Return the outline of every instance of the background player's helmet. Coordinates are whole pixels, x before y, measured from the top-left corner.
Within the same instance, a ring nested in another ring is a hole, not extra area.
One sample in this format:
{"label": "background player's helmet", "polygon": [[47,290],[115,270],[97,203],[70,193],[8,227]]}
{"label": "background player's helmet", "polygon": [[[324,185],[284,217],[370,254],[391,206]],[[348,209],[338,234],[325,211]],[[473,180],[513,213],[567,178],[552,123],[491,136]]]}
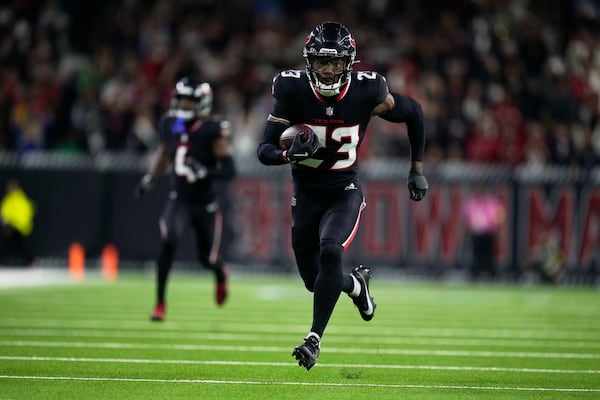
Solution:
{"label": "background player's helmet", "polygon": [[[200,117],[205,117],[211,112],[213,100],[213,95],[211,86],[205,82],[198,82],[185,76],[176,83],[175,88],[171,102],[171,110],[175,116],[184,120],[189,120]],[[184,106],[180,100],[187,99],[192,101],[195,104],[191,106]]]}
{"label": "background player's helmet", "polygon": [[[306,63],[307,73],[310,80],[318,92],[325,96],[333,96],[339,94],[342,87],[348,82],[356,56],[356,44],[354,39],[348,29],[342,24],[335,22],[324,22],[313,29],[307,37],[303,51],[303,56]],[[317,73],[313,67],[313,61],[318,58],[337,58],[342,56],[346,62],[342,72],[336,75],[333,83],[327,84],[320,81]]]}

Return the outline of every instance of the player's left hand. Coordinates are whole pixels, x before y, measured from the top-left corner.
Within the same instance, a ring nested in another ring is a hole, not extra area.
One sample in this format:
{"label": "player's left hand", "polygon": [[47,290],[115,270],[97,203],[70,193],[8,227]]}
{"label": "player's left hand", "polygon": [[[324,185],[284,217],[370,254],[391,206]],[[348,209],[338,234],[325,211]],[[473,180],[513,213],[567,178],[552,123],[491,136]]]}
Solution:
{"label": "player's left hand", "polygon": [[189,167],[197,179],[203,179],[206,177],[207,173],[207,169],[202,163],[195,159],[191,157],[187,157],[186,160],[185,164]]}
{"label": "player's left hand", "polygon": [[419,201],[423,199],[429,186],[428,182],[424,175],[420,172],[414,169],[411,169],[407,180],[409,193],[411,200],[415,201]]}

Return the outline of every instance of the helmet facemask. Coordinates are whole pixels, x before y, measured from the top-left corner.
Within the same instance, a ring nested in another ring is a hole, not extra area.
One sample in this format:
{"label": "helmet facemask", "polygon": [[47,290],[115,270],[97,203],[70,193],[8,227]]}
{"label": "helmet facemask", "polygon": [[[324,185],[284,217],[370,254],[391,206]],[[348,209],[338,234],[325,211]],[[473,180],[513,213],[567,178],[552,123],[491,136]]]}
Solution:
{"label": "helmet facemask", "polygon": [[350,57],[312,57],[308,56],[306,60],[308,73],[311,81],[319,93],[324,96],[333,96],[339,94],[344,85],[348,82],[352,68],[351,65]]}
{"label": "helmet facemask", "polygon": [[307,37],[303,51],[308,76],[311,83],[320,94],[327,97],[339,94],[350,78],[356,55],[356,45],[354,40],[347,28],[337,22],[326,22],[316,27]]}
{"label": "helmet facemask", "polygon": [[185,121],[189,121],[196,118],[202,118],[207,116],[211,113],[213,98],[212,89],[208,83],[198,83],[186,78],[184,78],[177,82],[171,104],[171,109],[174,116]]}

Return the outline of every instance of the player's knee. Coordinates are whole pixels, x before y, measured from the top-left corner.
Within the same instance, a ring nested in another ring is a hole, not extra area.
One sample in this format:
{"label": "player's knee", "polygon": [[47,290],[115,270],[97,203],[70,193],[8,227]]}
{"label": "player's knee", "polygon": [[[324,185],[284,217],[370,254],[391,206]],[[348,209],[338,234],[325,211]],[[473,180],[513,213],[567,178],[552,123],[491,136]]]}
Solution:
{"label": "player's knee", "polygon": [[295,250],[295,257],[298,268],[298,270],[307,290],[314,293],[315,280],[318,273],[318,264],[315,264],[316,258],[315,260],[316,252],[304,252]]}
{"label": "player's knee", "polygon": [[341,265],[343,250],[343,248],[340,244],[331,242],[327,242],[320,245],[320,256],[322,265]]}
{"label": "player's knee", "polygon": [[160,253],[159,254],[158,261],[159,265],[166,265],[171,263],[172,262],[176,247],[175,243],[171,241],[164,241],[161,247]]}
{"label": "player's knee", "polygon": [[314,293],[314,289],[315,283],[314,279],[305,279],[303,276],[303,280],[305,287],[309,292]]}
{"label": "player's knee", "polygon": [[204,269],[211,270],[217,270],[221,265],[218,260],[212,259],[209,256],[199,255],[198,260],[200,264]]}
{"label": "player's knee", "polygon": [[205,269],[208,270],[214,270],[216,269],[215,265],[207,261],[209,260],[206,259],[200,259],[199,261],[201,266]]}
{"label": "player's knee", "polygon": [[179,236],[175,230],[167,228],[163,229],[165,230],[161,230],[161,237],[163,241],[164,242],[177,243],[179,238]]}

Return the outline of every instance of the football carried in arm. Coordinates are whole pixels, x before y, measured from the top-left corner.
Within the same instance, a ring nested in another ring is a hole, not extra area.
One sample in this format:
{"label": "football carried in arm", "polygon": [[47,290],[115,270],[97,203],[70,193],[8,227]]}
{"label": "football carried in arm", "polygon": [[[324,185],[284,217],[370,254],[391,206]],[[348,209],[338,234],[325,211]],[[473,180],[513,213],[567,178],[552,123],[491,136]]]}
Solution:
{"label": "football carried in arm", "polygon": [[311,134],[314,134],[311,128],[304,124],[298,124],[289,127],[283,131],[280,136],[279,143],[281,150],[288,150],[290,147],[294,139],[297,135],[301,135],[301,141],[304,143],[309,139]]}

